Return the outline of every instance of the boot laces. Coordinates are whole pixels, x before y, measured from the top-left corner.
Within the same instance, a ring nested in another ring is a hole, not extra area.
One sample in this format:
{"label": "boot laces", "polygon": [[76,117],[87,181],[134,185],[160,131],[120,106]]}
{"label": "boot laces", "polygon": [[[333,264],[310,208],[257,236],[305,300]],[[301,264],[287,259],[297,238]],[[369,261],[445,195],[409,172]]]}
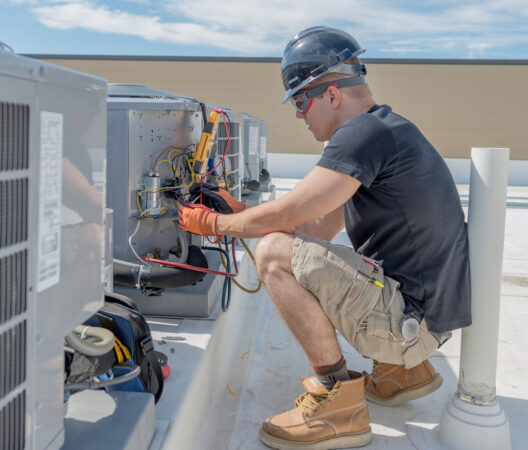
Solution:
{"label": "boot laces", "polygon": [[327,401],[331,399],[336,395],[337,391],[334,389],[327,393],[318,394],[306,392],[298,397],[295,401],[295,406],[301,408],[305,412],[316,411],[318,407],[322,405]]}
{"label": "boot laces", "polygon": [[372,377],[374,377],[379,370],[384,366],[384,363],[374,360],[373,361],[373,366],[371,374]]}

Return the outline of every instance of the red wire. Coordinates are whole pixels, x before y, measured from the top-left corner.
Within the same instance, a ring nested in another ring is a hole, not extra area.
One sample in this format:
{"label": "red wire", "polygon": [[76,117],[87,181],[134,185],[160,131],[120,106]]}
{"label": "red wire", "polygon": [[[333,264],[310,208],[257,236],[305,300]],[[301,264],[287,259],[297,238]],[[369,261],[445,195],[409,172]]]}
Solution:
{"label": "red wire", "polygon": [[221,237],[217,237],[219,238],[215,241],[210,241],[212,240],[208,237],[210,236],[206,236],[207,239],[209,243],[213,244],[217,244],[221,239]]}
{"label": "red wire", "polygon": [[[204,268],[175,262],[158,259],[152,258],[142,257],[142,260],[159,264],[172,267],[177,267],[205,273],[209,273],[223,276],[232,278],[238,276],[238,267],[235,273],[231,273],[218,271]],[[235,265],[236,268],[236,262]]]}

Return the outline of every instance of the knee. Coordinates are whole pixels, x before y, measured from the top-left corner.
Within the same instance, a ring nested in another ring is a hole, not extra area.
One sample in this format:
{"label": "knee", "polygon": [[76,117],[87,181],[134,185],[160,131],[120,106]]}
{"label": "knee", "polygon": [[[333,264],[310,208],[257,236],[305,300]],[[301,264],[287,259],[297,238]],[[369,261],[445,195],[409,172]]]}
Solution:
{"label": "knee", "polygon": [[289,267],[291,263],[293,244],[293,237],[285,233],[275,232],[266,235],[259,240],[255,250],[255,263],[259,276],[261,277],[271,271],[278,270],[287,265]]}

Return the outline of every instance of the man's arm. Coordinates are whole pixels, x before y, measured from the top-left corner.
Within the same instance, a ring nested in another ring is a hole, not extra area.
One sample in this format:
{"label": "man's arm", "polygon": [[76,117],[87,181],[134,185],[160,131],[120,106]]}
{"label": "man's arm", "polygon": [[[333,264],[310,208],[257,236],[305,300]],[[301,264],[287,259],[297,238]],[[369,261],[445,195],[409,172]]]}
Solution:
{"label": "man's arm", "polygon": [[238,237],[259,237],[272,232],[281,231],[293,234],[306,224],[322,217],[334,211],[343,205],[357,190],[361,184],[357,179],[345,174],[317,166],[287,194],[278,200],[270,201],[237,214],[225,215],[219,215],[216,222],[216,234]]}
{"label": "man's arm", "polygon": [[340,206],[335,210],[322,217],[316,219],[303,225],[297,230],[298,232],[306,235],[323,239],[330,242],[343,228],[345,223],[344,216],[344,206]]}

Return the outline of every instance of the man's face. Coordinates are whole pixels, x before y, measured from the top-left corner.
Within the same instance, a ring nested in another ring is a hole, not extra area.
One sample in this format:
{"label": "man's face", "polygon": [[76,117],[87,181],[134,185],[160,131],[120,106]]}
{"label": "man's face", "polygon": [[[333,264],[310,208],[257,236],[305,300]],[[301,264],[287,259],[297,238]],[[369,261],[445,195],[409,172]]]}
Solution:
{"label": "man's face", "polygon": [[333,118],[333,111],[328,107],[326,94],[324,93],[313,98],[310,106],[304,113],[296,109],[296,118],[303,119],[308,126],[308,128],[313,134],[316,140],[322,142],[328,140],[333,132],[334,131],[332,125],[334,121]]}

